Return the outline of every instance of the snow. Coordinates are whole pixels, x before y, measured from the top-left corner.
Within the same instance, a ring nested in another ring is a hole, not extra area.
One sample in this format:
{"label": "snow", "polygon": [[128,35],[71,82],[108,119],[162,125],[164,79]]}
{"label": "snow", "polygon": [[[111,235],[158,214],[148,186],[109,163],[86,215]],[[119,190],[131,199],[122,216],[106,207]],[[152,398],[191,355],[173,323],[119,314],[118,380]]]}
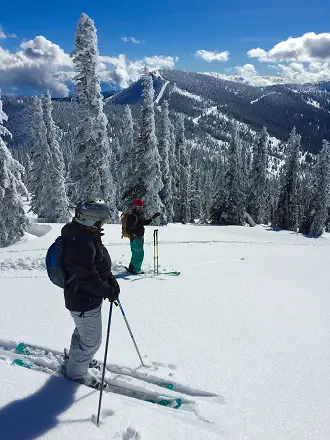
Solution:
{"label": "snow", "polygon": [[162,98],[167,87],[169,83],[169,81],[166,81],[163,85],[155,101],[154,100],[155,104],[159,104],[160,99]]}
{"label": "snow", "polygon": [[250,104],[253,104],[257,102],[261,99],[267,96],[274,94],[281,94],[277,92],[271,92],[266,94],[265,94],[258,98],[254,100],[250,101]]}
{"label": "snow", "polygon": [[[153,276],[153,227],[146,227],[144,276],[123,276],[122,265],[128,263],[130,255],[129,242],[121,238],[120,225],[106,225],[103,240],[113,260],[113,272],[119,276],[122,305],[148,369],[142,368],[119,309],[114,307],[108,359],[114,372],[113,379],[135,384],[138,377],[158,377],[182,386],[182,392],[166,391],[195,403],[177,409],[168,408],[111,392],[103,393],[102,423],[98,429],[92,421],[92,416],[97,413],[98,392],[72,383],[61,377],[10,365],[5,347],[22,341],[60,352],[68,346],[74,323],[65,307],[61,291],[48,280],[43,262],[46,250],[60,232],[61,224],[41,224],[44,236],[37,227],[33,240],[23,240],[15,245],[0,249],[0,348],[0,424],[0,438],[5,440],[56,439],[191,440],[290,440],[328,440],[330,436],[330,344],[329,297],[330,273],[328,269],[330,238],[327,234],[316,240],[290,232],[272,230],[269,226],[245,227],[226,227],[172,224],[159,228],[159,253],[160,271],[174,269],[182,271],[180,277]],[[103,327],[105,332],[109,309],[108,303],[103,304]],[[102,361],[104,350],[104,341],[95,358]],[[156,385],[142,381],[146,389],[157,389]]]}
{"label": "snow", "polygon": [[184,90],[175,85],[174,86],[172,92],[175,93],[177,93],[181,95],[185,96],[189,98],[197,101],[202,102],[204,101],[202,97],[200,96],[187,91],[188,90]]}
{"label": "snow", "polygon": [[320,103],[316,101],[311,98],[307,98],[306,103],[317,108],[321,108],[320,105]]}

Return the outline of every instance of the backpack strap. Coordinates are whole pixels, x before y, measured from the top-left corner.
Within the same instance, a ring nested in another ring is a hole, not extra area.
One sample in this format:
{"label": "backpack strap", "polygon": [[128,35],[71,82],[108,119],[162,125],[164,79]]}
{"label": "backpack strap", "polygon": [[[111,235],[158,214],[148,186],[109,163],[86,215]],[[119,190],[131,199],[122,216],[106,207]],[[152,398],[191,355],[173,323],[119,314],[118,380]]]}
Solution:
{"label": "backpack strap", "polygon": [[[62,241],[63,243],[73,241],[87,242],[86,243],[90,240],[90,237],[86,235],[82,236],[63,236],[59,237]],[[66,286],[72,282],[76,277],[76,274],[74,274],[66,280],[65,284]]]}
{"label": "backpack strap", "polygon": [[131,211],[132,215],[136,216],[135,217],[135,222],[133,228],[135,228],[137,224],[138,220],[138,216],[132,212]]}
{"label": "backpack strap", "polygon": [[76,277],[76,274],[74,274],[67,280],[66,280],[65,284],[67,285],[73,281]]}

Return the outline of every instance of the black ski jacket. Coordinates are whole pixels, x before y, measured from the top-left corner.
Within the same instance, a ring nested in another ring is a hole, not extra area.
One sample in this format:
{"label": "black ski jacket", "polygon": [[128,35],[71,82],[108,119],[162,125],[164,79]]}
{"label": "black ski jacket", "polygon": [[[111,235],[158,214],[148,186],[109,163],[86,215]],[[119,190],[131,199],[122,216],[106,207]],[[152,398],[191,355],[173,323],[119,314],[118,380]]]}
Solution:
{"label": "black ski jacket", "polygon": [[103,298],[111,298],[113,294],[113,287],[108,284],[108,280],[113,277],[111,270],[111,260],[108,252],[101,240],[102,233],[98,231],[94,232],[89,231],[78,223],[73,220],[71,223],[67,223],[62,229],[61,236],[67,238],[64,245],[63,264],[65,270],[68,278],[75,274],[76,278],[64,289],[65,305],[68,310],[84,312],[98,307],[102,302]]}
{"label": "black ski jacket", "polygon": [[127,217],[126,226],[126,230],[129,235],[131,240],[135,238],[141,238],[144,236],[145,230],[144,225],[149,225],[153,220],[153,218],[147,219],[145,219],[144,213],[133,209]]}

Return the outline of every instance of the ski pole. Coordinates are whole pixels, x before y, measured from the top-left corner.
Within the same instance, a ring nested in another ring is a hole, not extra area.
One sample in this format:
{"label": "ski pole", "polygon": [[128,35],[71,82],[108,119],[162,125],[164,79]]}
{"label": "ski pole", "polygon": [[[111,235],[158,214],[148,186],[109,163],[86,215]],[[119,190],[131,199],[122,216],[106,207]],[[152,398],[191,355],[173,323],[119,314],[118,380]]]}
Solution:
{"label": "ski pole", "polygon": [[154,274],[157,274],[158,276],[159,270],[158,253],[158,229],[154,230]]}
{"label": "ski pole", "polygon": [[154,276],[156,273],[156,238],[155,234],[156,230],[154,230],[153,235],[154,252]]}
{"label": "ski pole", "polygon": [[99,428],[99,423],[101,407],[103,391],[104,380],[106,365],[108,350],[110,331],[111,320],[112,314],[113,302],[111,302],[110,306],[107,333],[106,343],[105,350],[103,366],[102,376],[100,393],[99,400],[98,408],[97,421],[97,425]]}
{"label": "ski pole", "polygon": [[157,264],[157,276],[159,273],[159,264],[158,249],[158,228],[156,231],[156,248]]}
{"label": "ski pole", "polygon": [[124,311],[120,301],[118,298],[116,302],[117,302],[120,308],[121,312],[126,324],[128,330],[130,335],[133,342],[138,355],[142,366],[146,368],[146,367],[143,361],[140,353],[138,348],[134,337],[130,327]]}

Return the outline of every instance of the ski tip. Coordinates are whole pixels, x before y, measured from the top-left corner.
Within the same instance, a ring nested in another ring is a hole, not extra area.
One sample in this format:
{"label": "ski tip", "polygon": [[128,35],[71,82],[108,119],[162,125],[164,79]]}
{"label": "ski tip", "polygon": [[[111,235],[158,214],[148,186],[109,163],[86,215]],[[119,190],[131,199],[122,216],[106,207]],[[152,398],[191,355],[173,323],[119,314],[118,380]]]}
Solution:
{"label": "ski tip", "polygon": [[29,369],[31,369],[31,365],[27,363],[20,359],[16,359],[10,364],[14,366],[19,366]]}
{"label": "ski tip", "polygon": [[19,343],[15,348],[15,352],[19,354],[28,354],[27,351],[27,345],[23,343]]}
{"label": "ski tip", "polygon": [[178,276],[182,273],[179,271],[170,271],[168,272],[164,272],[161,274],[166,275]]}
{"label": "ski tip", "polygon": [[182,403],[182,399],[178,398],[176,399],[159,399],[161,400],[146,399],[145,401],[150,403],[157,404],[161,406],[168,407],[174,409],[178,409],[181,407]]}
{"label": "ski tip", "polygon": [[160,383],[158,384],[159,386],[170,390],[174,390],[174,385],[172,383],[168,383],[164,382],[166,383]]}

